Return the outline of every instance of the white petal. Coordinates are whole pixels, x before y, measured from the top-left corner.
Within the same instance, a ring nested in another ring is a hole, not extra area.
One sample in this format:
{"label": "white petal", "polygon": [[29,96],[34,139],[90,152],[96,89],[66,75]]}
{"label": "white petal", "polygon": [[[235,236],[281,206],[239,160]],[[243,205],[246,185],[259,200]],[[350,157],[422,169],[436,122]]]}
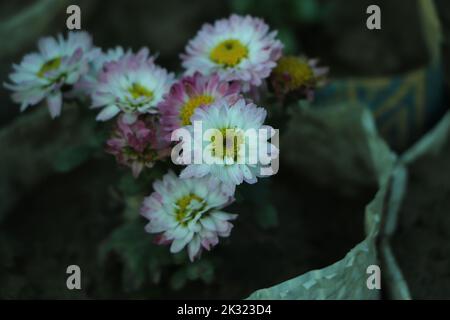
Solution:
{"label": "white petal", "polygon": [[115,105],[110,105],[106,107],[97,115],[96,120],[99,121],[104,121],[108,120],[112,118],[120,112],[120,109]]}
{"label": "white petal", "polygon": [[176,253],[182,250],[186,245],[192,239],[193,235],[193,234],[191,231],[185,238],[175,239],[172,243],[170,248],[170,252],[172,253]]}
{"label": "white petal", "polygon": [[211,217],[208,217],[201,219],[200,222],[204,228],[205,228],[212,231],[216,231],[216,225],[214,223],[213,219],[209,218]]}
{"label": "white petal", "polygon": [[199,236],[195,236],[189,244],[188,247],[188,254],[191,262],[193,262],[195,257],[197,256],[200,250],[200,238]]}
{"label": "white petal", "polygon": [[216,219],[225,221],[229,220],[233,220],[237,218],[238,215],[236,214],[230,214],[226,212],[220,211],[214,211],[216,212],[212,212],[211,215],[212,216]]}
{"label": "white petal", "polygon": [[60,91],[56,91],[58,92],[53,93],[47,97],[47,102],[50,114],[52,118],[55,118],[59,116],[61,112],[62,104],[62,95]]}

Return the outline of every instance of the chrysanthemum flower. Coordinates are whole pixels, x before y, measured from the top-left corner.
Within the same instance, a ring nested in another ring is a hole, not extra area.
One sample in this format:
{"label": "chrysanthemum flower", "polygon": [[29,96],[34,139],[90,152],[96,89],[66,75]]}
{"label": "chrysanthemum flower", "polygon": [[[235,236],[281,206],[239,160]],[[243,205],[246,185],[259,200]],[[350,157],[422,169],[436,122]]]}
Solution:
{"label": "chrysanthemum flower", "polygon": [[107,63],[104,68],[99,77],[99,81],[92,95],[93,104],[93,108],[103,107],[103,110],[97,115],[97,120],[103,121],[111,119],[119,113],[122,112],[126,115],[125,119],[129,122],[133,122],[139,114],[150,113],[157,113],[157,105],[162,101],[164,96],[169,90],[174,78],[173,74],[169,73],[164,69],[154,64],[154,58],[143,59],[147,54],[145,50],[135,54],[126,54],[118,61]]}
{"label": "chrysanthemum flower", "polygon": [[[236,103],[230,106],[223,100],[217,102],[206,109],[198,108],[191,118],[193,125],[185,127],[190,133],[193,139],[182,144],[184,153],[186,147],[192,150],[193,159],[181,173],[180,178],[199,178],[209,175],[219,180],[232,189],[244,181],[248,183],[255,183],[258,176],[262,176],[261,167],[269,164],[271,160],[278,156],[278,150],[274,145],[265,142],[273,135],[274,131],[272,127],[263,125],[266,115],[266,111],[252,103],[248,103],[243,99],[239,99]],[[202,125],[203,138],[201,144],[192,143],[195,138],[196,124]],[[202,154],[202,163],[195,163],[195,154]],[[212,133],[211,137],[206,136],[208,131]],[[176,159],[183,163],[183,159]],[[264,141],[264,146],[260,141]],[[251,133],[255,134],[252,138]]]}
{"label": "chrysanthemum flower", "polygon": [[[131,50],[125,51],[122,47],[118,46],[112,49],[108,49],[106,52],[102,52],[96,56],[96,58],[91,61],[89,65],[89,71],[80,78],[80,79],[74,86],[76,93],[84,94],[90,96],[95,88],[97,84],[99,75],[107,63],[111,62],[115,62],[121,59],[123,56],[132,54]],[[143,49],[138,53],[143,59],[148,58],[148,49]]]}
{"label": "chrysanthemum flower", "polygon": [[277,95],[281,97],[289,93],[296,93],[310,100],[313,99],[315,89],[325,83],[327,73],[329,69],[326,67],[317,67],[318,61],[317,59],[308,59],[304,57],[292,56],[282,56],[279,60],[270,77],[271,83]]}
{"label": "chrysanthemum flower", "polygon": [[239,97],[240,86],[238,82],[234,82],[230,83],[219,80],[219,76],[216,74],[209,76],[204,76],[199,73],[195,73],[194,76],[187,76],[182,78],[173,85],[169,93],[165,99],[159,106],[162,127],[165,132],[166,139],[170,141],[170,135],[172,131],[183,126],[191,125],[190,118],[198,107],[207,107],[219,99],[225,99],[229,104],[233,104]]}
{"label": "chrysanthemum flower", "polygon": [[223,207],[229,204],[234,200],[231,194],[226,193],[220,188],[220,184],[210,179],[205,178],[197,179],[179,179],[173,172],[169,172],[160,180],[153,184],[154,192],[144,200],[141,213],[149,222],[146,227],[146,232],[159,234],[156,239],[157,244],[171,244],[170,249],[171,253],[177,253],[187,246],[187,250],[191,261],[200,256],[202,249],[209,250],[217,244],[220,237],[228,237],[233,226],[229,221],[234,219],[238,216],[221,211]]}
{"label": "chrysanthemum flower", "polygon": [[134,177],[138,177],[142,170],[146,167],[151,168],[157,160],[161,160],[170,154],[170,149],[167,143],[161,139],[161,133],[159,132],[157,124],[154,119],[145,115],[141,115],[134,123],[130,124],[125,121],[123,116],[119,117],[112,136],[107,142],[107,152],[113,154],[120,164],[131,167],[132,171]]}
{"label": "chrysanthemum flower", "polygon": [[63,86],[71,86],[79,80],[80,76],[88,71],[88,65],[101,51],[92,47],[92,40],[89,34],[85,32],[69,32],[66,40],[61,34],[56,38],[50,37],[46,37],[39,40],[38,45],[39,52],[29,54],[24,57],[20,65],[14,65],[14,71],[10,76],[11,84],[5,84],[6,87],[14,91],[12,97],[14,101],[21,104],[21,112],[31,105],[35,105],[46,98],[48,107],[52,118],[59,116],[61,112],[62,102],[62,92]]}
{"label": "chrysanthemum flower", "polygon": [[261,19],[248,16],[231,15],[230,18],[218,20],[213,25],[205,24],[194,39],[190,41],[186,49],[186,54],[181,55],[187,75],[197,72],[207,75],[218,73],[222,81],[242,81],[247,90],[250,86],[260,86],[263,79],[267,78],[276,64],[276,60],[281,56],[282,44],[276,37],[276,31],[269,32],[269,28]]}

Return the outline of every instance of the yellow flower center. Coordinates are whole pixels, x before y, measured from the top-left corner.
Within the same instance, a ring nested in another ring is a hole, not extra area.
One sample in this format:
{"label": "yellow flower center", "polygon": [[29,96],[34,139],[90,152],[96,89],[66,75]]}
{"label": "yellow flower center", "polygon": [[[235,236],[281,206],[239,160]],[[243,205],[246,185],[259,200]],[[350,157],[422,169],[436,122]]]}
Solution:
{"label": "yellow flower center", "polygon": [[[177,208],[176,213],[176,220],[180,223],[184,225],[186,225],[190,220],[194,218],[197,213],[197,212],[201,211],[204,206],[203,201],[205,200],[200,197],[192,193],[189,194],[184,196],[177,200],[176,204]],[[194,201],[198,201],[201,206],[192,210],[192,211],[187,209],[191,204]]]}
{"label": "yellow flower center", "polygon": [[241,130],[237,129],[227,128],[223,128],[219,130],[222,137],[222,145],[221,147],[219,141],[215,141],[215,136],[211,136],[212,148],[212,156],[222,159],[228,158],[232,158],[234,162],[238,162],[238,157],[241,145],[244,143],[244,135]]}
{"label": "yellow flower center", "polygon": [[248,55],[248,50],[246,46],[242,44],[239,40],[234,39],[230,39],[224,41],[220,43],[215,47],[212,50],[210,54],[210,59],[214,62],[223,66],[224,67],[233,67],[240,63],[242,59],[246,58]]}
{"label": "yellow flower center", "polygon": [[131,95],[134,99],[139,99],[137,98],[143,97],[151,99],[153,96],[153,92],[145,87],[141,85],[138,83],[133,83],[129,88],[128,90]]}
{"label": "yellow flower center", "polygon": [[292,56],[285,56],[280,58],[276,66],[273,71],[274,75],[278,77],[285,75],[289,75],[289,81],[288,85],[290,89],[296,89],[300,87],[304,86],[310,83],[314,80],[314,73],[312,69],[309,65],[307,60],[298,57]]}
{"label": "yellow flower center", "polygon": [[38,77],[44,77],[47,72],[52,71],[60,67],[61,63],[61,59],[60,57],[56,57],[44,63],[41,67],[37,74]]}
{"label": "yellow flower center", "polygon": [[200,106],[208,105],[214,102],[214,97],[207,95],[199,95],[191,98],[183,105],[180,111],[180,116],[182,123],[183,126],[188,125],[192,124],[191,123],[190,119],[196,109]]}

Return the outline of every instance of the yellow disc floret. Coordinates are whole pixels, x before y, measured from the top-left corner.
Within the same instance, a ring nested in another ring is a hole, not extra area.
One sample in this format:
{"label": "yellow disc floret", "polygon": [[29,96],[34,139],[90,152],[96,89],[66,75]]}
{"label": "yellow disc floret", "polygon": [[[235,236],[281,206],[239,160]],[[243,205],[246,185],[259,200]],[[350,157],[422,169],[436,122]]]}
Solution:
{"label": "yellow disc floret", "polygon": [[237,162],[239,158],[239,154],[241,146],[244,142],[244,136],[241,130],[230,128],[223,128],[218,131],[222,138],[222,144],[218,141],[217,141],[215,136],[211,137],[212,147],[212,156],[222,159],[228,158],[234,160],[232,161]]}
{"label": "yellow disc floret", "polygon": [[[202,210],[203,206],[204,199],[203,199],[195,194],[191,193],[190,193],[178,199],[176,202],[177,209],[176,210],[176,219],[179,223],[183,224],[187,224],[190,220],[194,218],[197,213],[197,212]],[[201,206],[193,209],[194,210],[189,210],[188,206],[189,207],[193,201],[195,201],[202,205]]]}
{"label": "yellow disc floret", "polygon": [[39,78],[40,77],[44,77],[47,72],[55,70],[61,65],[61,59],[60,57],[56,57],[44,63],[41,67],[37,74]]}
{"label": "yellow disc floret", "polygon": [[242,60],[248,56],[248,50],[246,46],[242,44],[239,40],[233,39],[229,39],[221,42],[213,48],[210,54],[210,59],[214,62],[223,66],[224,67],[233,67],[239,64]]}
{"label": "yellow disc floret", "polygon": [[153,95],[153,92],[145,87],[141,85],[138,83],[133,83],[128,89],[129,92],[134,99],[137,99],[143,97],[150,99],[152,99]]}
{"label": "yellow disc floret", "polygon": [[207,95],[199,95],[197,96],[191,97],[182,107],[180,110],[180,117],[183,126],[188,125],[192,124],[191,123],[190,119],[196,109],[200,106],[204,105],[208,105],[214,102],[214,97]]}
{"label": "yellow disc floret", "polygon": [[287,80],[285,84],[289,89],[293,90],[310,84],[315,81],[314,72],[308,63],[308,61],[299,57],[291,56],[285,56],[280,58],[276,66],[273,71],[273,75],[276,77],[283,77],[287,76]]}

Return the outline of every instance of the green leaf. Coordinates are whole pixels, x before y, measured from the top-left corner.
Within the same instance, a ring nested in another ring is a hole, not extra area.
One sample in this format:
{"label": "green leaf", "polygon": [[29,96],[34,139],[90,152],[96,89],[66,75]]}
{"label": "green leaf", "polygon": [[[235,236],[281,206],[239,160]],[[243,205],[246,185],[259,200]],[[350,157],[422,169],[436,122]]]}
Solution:
{"label": "green leaf", "polygon": [[115,230],[101,247],[99,254],[100,260],[103,264],[110,253],[115,253],[120,257],[124,265],[123,282],[123,287],[128,291],[136,290],[140,288],[145,284],[151,281],[159,281],[160,276],[153,276],[150,272],[160,273],[162,269],[165,265],[170,264],[172,260],[167,248],[158,246],[152,243],[152,237],[144,231],[145,223],[141,220],[135,220],[123,225]]}
{"label": "green leaf", "polygon": [[214,265],[207,259],[203,258],[192,263],[189,261],[185,250],[176,254],[171,254],[168,247],[157,245],[152,241],[153,237],[144,230],[145,222],[139,219],[135,219],[127,222],[115,230],[100,248],[100,262],[105,263],[108,256],[115,254],[119,256],[123,264],[124,268],[122,278],[123,288],[127,291],[135,291],[143,288],[149,285],[158,284],[166,280],[172,289],[177,290],[181,289],[188,281],[201,280],[208,283],[212,281],[214,274]]}
{"label": "green leaf", "polygon": [[192,263],[186,264],[181,268],[171,277],[170,281],[170,285],[173,290],[179,290],[189,281],[201,280],[206,283],[211,283],[214,278],[214,266],[212,262],[207,259],[203,258],[200,260],[198,260]]}
{"label": "green leaf", "polygon": [[78,166],[88,159],[93,152],[92,148],[88,146],[77,146],[73,147],[68,147],[62,150],[56,155],[54,163],[54,167],[57,172],[66,172],[70,171]]}

